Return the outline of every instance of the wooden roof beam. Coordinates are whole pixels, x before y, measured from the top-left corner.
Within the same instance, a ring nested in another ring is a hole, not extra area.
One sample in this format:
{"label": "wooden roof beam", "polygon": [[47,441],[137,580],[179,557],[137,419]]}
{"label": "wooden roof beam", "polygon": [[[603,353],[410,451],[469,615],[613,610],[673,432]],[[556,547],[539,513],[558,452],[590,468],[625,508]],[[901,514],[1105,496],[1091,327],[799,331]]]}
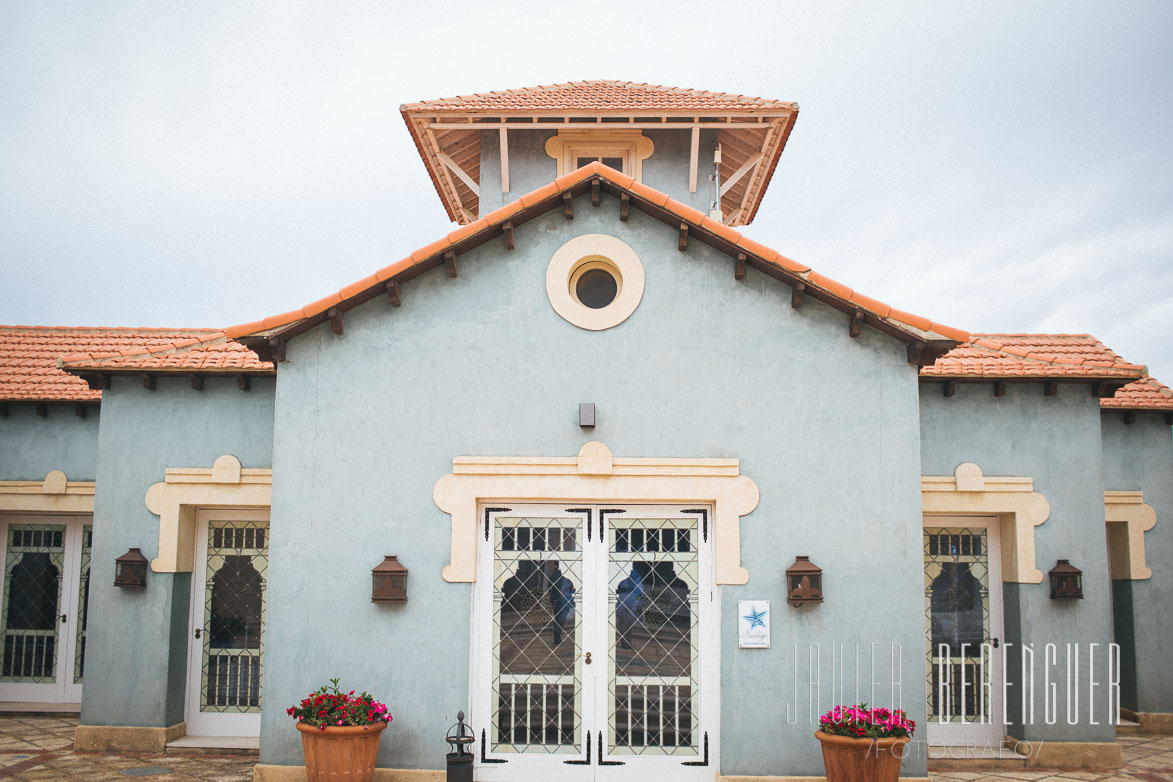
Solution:
{"label": "wooden roof beam", "polygon": [[700,130],[699,125],[694,125],[691,130],[690,139],[690,158],[689,181],[689,192],[694,193],[697,191],[697,186],[699,162],[699,152]]}
{"label": "wooden roof beam", "polygon": [[438,151],[437,156],[440,161],[475,195],[479,197],[479,186],[449,155],[442,151]]}
{"label": "wooden roof beam", "polygon": [[499,152],[501,171],[501,193],[508,193],[510,189],[509,172],[509,158],[507,130],[504,126],[499,129]]}

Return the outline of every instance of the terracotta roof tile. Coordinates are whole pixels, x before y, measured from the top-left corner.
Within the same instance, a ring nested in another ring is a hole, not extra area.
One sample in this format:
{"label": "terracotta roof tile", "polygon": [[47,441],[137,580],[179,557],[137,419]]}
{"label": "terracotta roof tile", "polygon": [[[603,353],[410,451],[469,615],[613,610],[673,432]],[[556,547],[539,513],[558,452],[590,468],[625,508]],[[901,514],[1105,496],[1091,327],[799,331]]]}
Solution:
{"label": "terracotta roof tile", "polygon": [[65,371],[76,372],[90,369],[120,372],[140,370],[144,372],[185,372],[271,374],[275,372],[272,364],[260,361],[254,353],[243,345],[228,338],[223,330],[201,330],[194,336],[182,336],[164,344],[139,342],[136,346],[125,348],[114,354],[94,353],[74,353],[61,357],[56,365]]}
{"label": "terracotta roof tile", "polygon": [[1113,397],[1101,399],[1101,407],[1108,409],[1173,412],[1173,391],[1156,380],[1150,377],[1146,377],[1122,387]]}
{"label": "terracotta roof tile", "polygon": [[678,216],[693,229],[704,232],[730,243],[767,264],[771,264],[803,279],[808,284],[868,312],[917,337],[964,342],[971,338],[968,332],[943,325],[892,308],[888,305],[853,292],[851,288],[834,281],[727,227],[715,228],[713,221],[698,211],[672,199],[666,194],[632,180],[615,170],[597,162],[593,162],[506,205],[474,223],[459,228],[367,278],[370,285],[354,284],[298,310],[224,330],[234,339],[278,329],[321,314],[325,310],[388,280],[414,266],[433,260],[446,249],[486,231],[497,232],[502,224],[527,207],[547,201],[594,176],[606,181],[632,195]]}
{"label": "terracotta roof tile", "polygon": [[592,112],[688,111],[713,112],[777,110],[792,110],[798,107],[794,103],[742,95],[615,80],[587,80],[473,94],[411,103],[400,106],[402,112],[455,113],[486,112]]}
{"label": "terracotta roof tile", "polygon": [[66,355],[80,356],[99,355],[121,360],[128,351],[151,349],[172,349],[177,341],[200,338],[219,332],[203,329],[79,328],[27,326],[0,326],[0,401],[86,402],[100,400],[100,392],[89,389],[85,381],[58,368],[58,359]]}
{"label": "terracotta roof tile", "polygon": [[1054,334],[973,334],[969,340],[940,357],[934,364],[922,368],[921,377],[958,378],[986,378],[990,379],[1034,377],[1040,378],[1079,377],[1099,379],[1138,378],[1146,374],[1146,367],[1130,364],[1090,335]]}

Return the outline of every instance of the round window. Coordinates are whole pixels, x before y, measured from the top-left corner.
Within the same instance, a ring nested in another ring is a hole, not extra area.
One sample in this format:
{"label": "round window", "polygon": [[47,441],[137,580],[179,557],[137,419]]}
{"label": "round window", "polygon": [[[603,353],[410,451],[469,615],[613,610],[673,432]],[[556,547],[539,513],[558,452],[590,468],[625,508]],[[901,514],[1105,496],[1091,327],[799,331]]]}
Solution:
{"label": "round window", "polygon": [[547,268],[546,283],[548,297],[556,312],[570,323],[588,330],[603,330],[619,324],[632,314],[642,297],[644,282],[644,270],[634,251],[624,242],[615,237],[601,234],[588,234],[571,239],[556,251]]}
{"label": "round window", "polygon": [[573,297],[581,304],[591,309],[602,309],[610,305],[618,296],[621,286],[621,278],[614,266],[600,259],[590,259],[581,263],[571,275],[570,290]]}

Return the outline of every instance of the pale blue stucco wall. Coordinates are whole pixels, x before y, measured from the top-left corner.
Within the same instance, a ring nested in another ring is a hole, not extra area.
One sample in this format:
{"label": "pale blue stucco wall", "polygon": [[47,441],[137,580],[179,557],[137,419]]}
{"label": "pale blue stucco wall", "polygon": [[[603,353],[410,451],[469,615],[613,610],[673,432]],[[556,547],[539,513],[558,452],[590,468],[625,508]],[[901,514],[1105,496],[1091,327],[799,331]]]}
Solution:
{"label": "pale blue stucco wall", "polygon": [[[1042,383],[1009,384],[1003,397],[994,397],[991,384],[957,384],[955,397],[944,397],[940,383],[924,383],[921,395],[921,433],[923,470],[926,475],[952,475],[961,462],[975,462],[987,476],[1024,476],[1033,478],[1035,490],[1048,498],[1051,517],[1035,530],[1037,567],[1044,572],[1044,584],[1003,584],[1005,639],[1017,649],[1023,644],[1033,644],[1035,653],[1034,723],[1021,725],[1018,654],[1009,656],[1006,675],[1015,686],[1009,691],[1010,735],[1027,740],[1112,741],[1114,736],[1107,709],[1107,650],[1111,637],[1100,442],[1099,405],[1086,384],[1059,384],[1057,396],[1045,397]],[[1063,557],[1083,570],[1084,600],[1050,600],[1046,573]],[[1066,725],[1065,644],[1081,644],[1078,726]],[[1058,667],[1052,670],[1051,682],[1059,681],[1056,725],[1045,725],[1043,664],[1044,644],[1058,644]],[[1088,712],[1088,652],[1090,643],[1098,643],[1095,676],[1101,685],[1095,692],[1094,714]]]}
{"label": "pale blue stucco wall", "polygon": [[43,480],[51,470],[62,470],[69,480],[91,481],[95,478],[99,424],[99,406],[88,405],[86,418],[76,416],[72,405],[48,405],[45,419],[36,415],[34,404],[9,403],[7,417],[0,417],[0,480]]}
{"label": "pale blue stucco wall", "polygon": [[[1135,700],[1125,706],[1141,712],[1173,712],[1173,666],[1168,665],[1168,642],[1173,636],[1173,517],[1173,438],[1162,414],[1138,413],[1134,424],[1125,424],[1123,413],[1105,411],[1102,420],[1105,490],[1143,490],[1144,502],[1153,507],[1158,522],[1145,536],[1145,559],[1152,572],[1151,579],[1132,581],[1115,581],[1117,630],[1131,629],[1132,657],[1126,651],[1122,661],[1135,687]],[[1131,604],[1131,616],[1123,616],[1121,603]]]}
{"label": "pale blue stucco wall", "polygon": [[[480,217],[548,183],[557,177],[557,162],[545,152],[545,143],[556,131],[509,131],[508,136],[510,167],[510,191],[502,194],[499,134],[495,131],[482,132],[480,174]],[[708,214],[711,196],[709,177],[712,170],[713,151],[717,143],[717,131],[702,130],[699,141],[697,191],[691,194],[688,189],[688,178],[691,135],[688,130],[647,130],[643,134],[653,141],[653,154],[642,163],[642,182],[681,202]]]}
{"label": "pale blue stucco wall", "polygon": [[[344,336],[322,327],[289,342],[276,396],[270,590],[269,618],[261,762],[300,765],[301,747],[284,708],[333,675],[386,699],[395,718],[380,751],[381,766],[436,768],[443,764],[444,735],[459,709],[467,709],[471,585],[444,583],[440,570],[449,561],[450,519],[433,504],[432,488],[460,455],[573,455],[589,440],[602,440],[619,456],[734,456],[761,490],[760,506],[742,522],[742,561],[751,574],[748,586],[721,588],[722,773],[823,773],[802,682],[802,720],[787,725],[783,712],[793,696],[793,643],[840,644],[898,643],[904,647],[903,706],[923,721],[919,460],[916,370],[906,364],[904,345],[869,330],[851,340],[845,315],[809,300],[801,310],[790,309],[790,289],[755,272],[736,282],[730,259],[697,242],[678,253],[676,231],[633,210],[629,222],[619,222],[617,201],[606,196],[598,209],[585,197],[576,200],[573,222],[555,211],[518,227],[512,253],[494,241],[460,257],[457,280],[437,270],[404,285],[401,308],[375,300],[346,313]],[[648,277],[642,303],[628,321],[603,333],[580,330],[558,317],[544,294],[546,263],[557,248],[574,235],[609,233],[631,244],[642,260]],[[783,603],[783,572],[798,554],[808,554],[826,570],[826,604],[797,610]],[[774,646],[766,651],[736,649],[736,606],[739,599],[771,599]],[[386,554],[396,554],[409,569],[409,603],[396,608],[370,604],[370,570]],[[598,404],[598,426],[591,432],[577,428],[578,403]],[[880,656],[878,700],[887,700],[888,657]],[[824,663],[821,709],[831,705],[829,663]],[[910,762],[909,771],[924,773],[924,759]]]}
{"label": "pale blue stucco wall", "polygon": [[87,638],[87,679],[83,688],[82,724],[100,725],[161,726],[182,722],[187,653],[190,574],[148,573],[147,588],[140,590],[113,587],[114,558],[137,546],[150,559],[158,554],[159,519],[145,507],[145,494],[152,485],[164,480],[166,467],[211,467],[217,457],[231,453],[247,468],[271,468],[274,380],[254,377],[250,392],[239,391],[235,378],[206,378],[203,391],[193,391],[187,379],[159,378],[156,391],[147,391],[137,378],[114,378],[112,389],[105,391],[99,437],[90,616]]}

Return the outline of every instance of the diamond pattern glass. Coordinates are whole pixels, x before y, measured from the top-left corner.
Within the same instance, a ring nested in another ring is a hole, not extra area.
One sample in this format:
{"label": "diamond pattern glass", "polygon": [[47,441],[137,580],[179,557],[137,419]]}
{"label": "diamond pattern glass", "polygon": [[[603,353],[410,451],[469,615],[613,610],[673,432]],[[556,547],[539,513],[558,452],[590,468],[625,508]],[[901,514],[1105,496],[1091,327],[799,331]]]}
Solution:
{"label": "diamond pattern glass", "polygon": [[61,525],[9,524],[4,574],[4,600],[0,615],[0,635],[3,639],[3,654],[0,663],[0,682],[50,684],[55,682],[62,580],[65,554],[66,525]]}
{"label": "diamond pattern glass", "polygon": [[609,647],[608,730],[611,755],[698,755],[699,749],[695,695],[698,691],[699,663],[698,623],[699,604],[698,518],[641,518],[609,518],[607,578],[608,582],[607,634]]}
{"label": "diamond pattern glass", "polygon": [[265,602],[265,583],[268,559],[268,521],[209,521],[204,611],[201,710],[207,712],[255,713],[260,711]]}
{"label": "diamond pattern glass", "polygon": [[[979,528],[924,528],[925,615],[926,619],[928,713],[933,721],[960,722],[988,721],[990,705],[985,695],[990,682],[990,661],[981,659],[981,646],[990,635],[989,576],[986,530]],[[942,671],[946,677],[948,704],[941,704]]]}
{"label": "diamond pattern glass", "polygon": [[578,753],[581,740],[582,724],[581,648],[582,644],[582,518],[497,517],[494,534],[492,701],[496,706],[492,721],[492,748],[494,752],[540,753]]}
{"label": "diamond pattern glass", "polygon": [[92,525],[84,525],[82,532],[82,546],[79,573],[79,583],[78,618],[76,632],[76,643],[74,659],[74,683],[79,684],[83,682],[84,674],[84,657],[86,637],[86,627],[88,615],[88,607],[92,537]]}

